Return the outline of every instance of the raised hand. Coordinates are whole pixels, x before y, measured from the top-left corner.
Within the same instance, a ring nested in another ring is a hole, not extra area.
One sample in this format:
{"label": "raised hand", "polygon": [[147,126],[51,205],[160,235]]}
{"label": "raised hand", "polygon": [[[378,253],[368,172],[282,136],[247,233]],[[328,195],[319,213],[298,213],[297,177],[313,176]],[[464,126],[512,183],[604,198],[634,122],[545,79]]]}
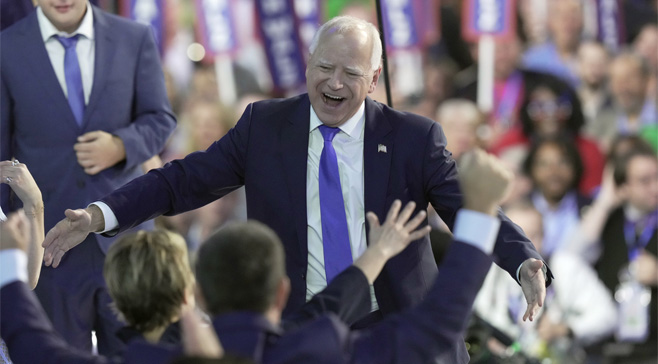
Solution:
{"label": "raised hand", "polygon": [[367,212],[366,217],[370,226],[369,239],[370,247],[379,249],[386,259],[388,259],[398,254],[407,247],[410,242],[419,239],[430,232],[431,226],[426,226],[418,230],[414,230],[425,220],[426,215],[426,211],[420,211],[414,218],[410,220],[411,215],[415,208],[416,204],[412,201],[407,204],[404,209],[400,213],[401,203],[399,200],[395,200],[388,213],[383,225],[380,225],[378,218],[373,212]]}
{"label": "raised hand", "polygon": [[10,214],[9,215],[6,221],[0,221],[0,239],[2,242],[0,245],[0,250],[17,249],[27,252],[28,247],[30,240],[29,222],[22,210]]}
{"label": "raised hand", "polygon": [[428,226],[415,230],[425,219],[426,215],[426,211],[421,211],[413,218],[409,220],[415,208],[415,202],[409,202],[400,213],[401,203],[398,199],[392,205],[383,224],[381,225],[376,215],[369,211],[366,216],[370,226],[369,241],[368,249],[353,264],[361,269],[371,285],[379,274],[388,260],[398,254],[408,246],[410,242],[418,239],[429,233],[431,228]]}
{"label": "raised hand", "polygon": [[43,209],[42,195],[34,179],[30,173],[26,165],[16,160],[14,161],[4,161],[0,162],[0,183],[4,183],[8,184],[17,196],[23,203],[24,208],[28,210],[27,212],[32,213]]}
{"label": "raised hand", "polygon": [[495,216],[498,203],[504,198],[507,193],[513,177],[513,173],[505,168],[501,161],[479,149],[475,149],[461,157],[459,171],[459,180],[464,199],[464,208],[489,214]]}

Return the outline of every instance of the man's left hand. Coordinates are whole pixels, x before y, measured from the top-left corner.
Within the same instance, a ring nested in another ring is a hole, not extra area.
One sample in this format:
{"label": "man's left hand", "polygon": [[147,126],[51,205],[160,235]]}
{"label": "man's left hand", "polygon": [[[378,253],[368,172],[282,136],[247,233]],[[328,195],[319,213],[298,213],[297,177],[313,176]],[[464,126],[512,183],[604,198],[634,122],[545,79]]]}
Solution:
{"label": "man's left hand", "polygon": [[520,271],[520,283],[527,302],[527,308],[522,320],[525,321],[529,318],[532,322],[540,308],[543,306],[546,293],[545,278],[541,269],[543,265],[543,261],[529,257],[523,264]]}
{"label": "man's left hand", "polygon": [[92,131],[79,136],[75,145],[74,143],[74,148],[78,162],[84,168],[85,174],[94,175],[104,170],[113,166],[126,158],[125,146],[120,138],[104,131]]}

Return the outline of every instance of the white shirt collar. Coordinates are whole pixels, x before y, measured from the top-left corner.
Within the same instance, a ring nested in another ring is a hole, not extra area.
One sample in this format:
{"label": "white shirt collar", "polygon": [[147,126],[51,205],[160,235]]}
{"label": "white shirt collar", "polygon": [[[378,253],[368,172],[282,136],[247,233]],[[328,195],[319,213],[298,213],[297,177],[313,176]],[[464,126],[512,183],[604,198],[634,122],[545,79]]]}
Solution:
{"label": "white shirt collar", "polygon": [[[343,124],[338,128],[342,131],[354,139],[359,138],[363,129],[363,125],[365,121],[364,114],[365,116],[365,100],[359,108],[355,114]],[[323,124],[318,117],[311,104],[310,111],[310,128],[309,133],[316,129],[318,127]]]}
{"label": "white shirt collar", "polygon": [[46,42],[54,36],[58,35],[68,37],[79,33],[88,39],[92,40],[94,37],[93,16],[93,12],[89,3],[87,1],[86,8],[86,12],[79,27],[71,34],[57,30],[57,29],[44,14],[42,8],[37,6],[37,14],[39,26],[43,41]]}

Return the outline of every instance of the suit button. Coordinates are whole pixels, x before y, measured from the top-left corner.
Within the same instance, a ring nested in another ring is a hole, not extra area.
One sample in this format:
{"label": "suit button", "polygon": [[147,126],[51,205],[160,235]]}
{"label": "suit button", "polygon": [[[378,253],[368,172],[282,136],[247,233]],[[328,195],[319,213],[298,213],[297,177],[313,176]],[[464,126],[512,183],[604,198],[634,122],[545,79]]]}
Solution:
{"label": "suit button", "polygon": [[78,180],[77,182],[77,186],[80,188],[84,188],[86,184],[87,183],[83,180]]}
{"label": "suit button", "polygon": [[301,277],[304,281],[306,278],[306,274],[301,274]]}

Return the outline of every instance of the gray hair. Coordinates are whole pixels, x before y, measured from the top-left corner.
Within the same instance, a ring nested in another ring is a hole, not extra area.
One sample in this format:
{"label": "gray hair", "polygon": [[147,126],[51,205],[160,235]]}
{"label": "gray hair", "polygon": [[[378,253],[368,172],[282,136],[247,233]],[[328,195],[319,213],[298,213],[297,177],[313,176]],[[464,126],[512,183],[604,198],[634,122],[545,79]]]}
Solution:
{"label": "gray hair", "polygon": [[331,31],[337,34],[346,34],[355,30],[360,30],[367,33],[372,42],[371,63],[372,71],[377,70],[380,66],[382,54],[382,46],[378,29],[371,23],[355,17],[349,16],[339,16],[334,18],[333,18],[322,25],[315,34],[309,47],[309,51],[310,55],[313,55],[319,44],[320,39],[328,32]]}

